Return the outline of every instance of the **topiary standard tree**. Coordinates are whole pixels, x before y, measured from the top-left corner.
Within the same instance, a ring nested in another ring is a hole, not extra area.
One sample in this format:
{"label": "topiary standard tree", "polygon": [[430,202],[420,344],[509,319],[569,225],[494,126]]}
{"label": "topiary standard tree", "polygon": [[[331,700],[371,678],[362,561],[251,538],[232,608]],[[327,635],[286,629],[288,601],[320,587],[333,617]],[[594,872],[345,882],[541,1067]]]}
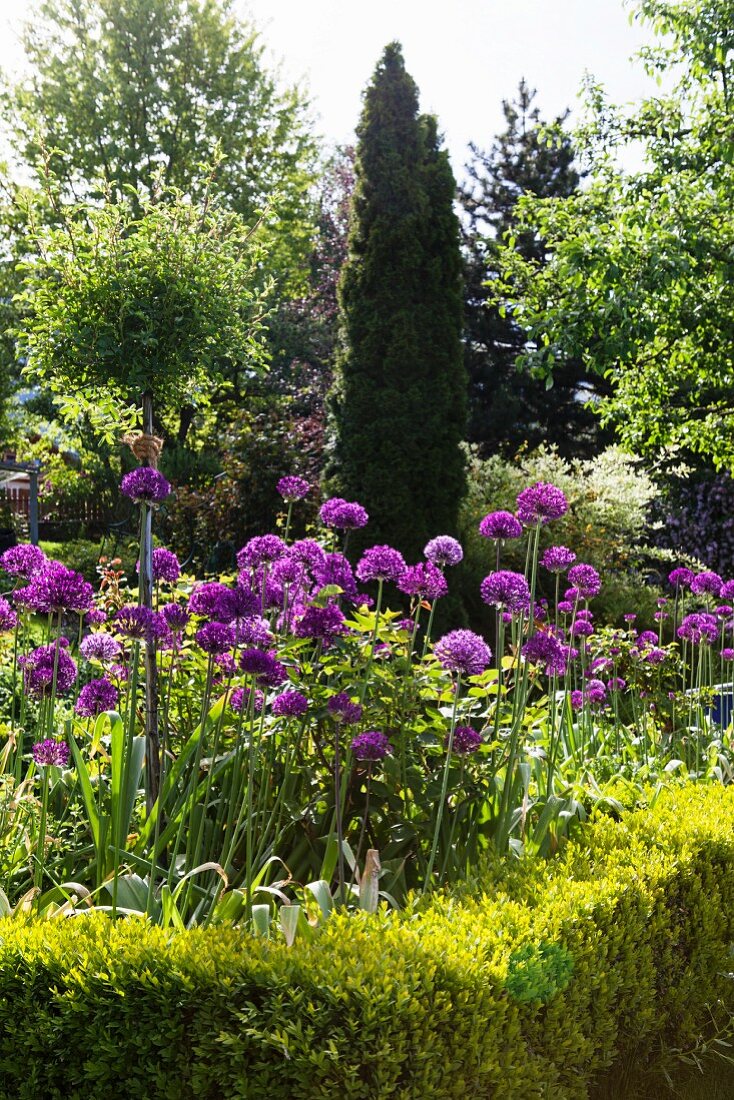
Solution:
{"label": "topiary standard tree", "polygon": [[442,151],[435,118],[418,114],[418,89],[405,69],[400,44],[387,46],[366,94],[359,128],[349,252],[340,286],[343,343],[332,400],[335,434],[333,468],[335,485],[344,496],[359,499],[369,511],[371,540],[390,542],[407,555],[417,558],[430,535],[454,531],[465,478],[460,443],[465,425],[466,379],[461,349],[462,301],[459,223],[453,209],[455,183],[446,152]]}
{"label": "topiary standard tree", "polygon": [[[264,288],[258,285],[260,250],[251,231],[236,214],[222,210],[206,189],[200,203],[189,202],[180,192],[164,189],[150,197],[137,192],[129,202],[66,206],[59,202],[58,189],[49,176],[47,198],[55,205],[56,226],[39,229],[34,238],[38,253],[23,264],[25,287],[17,299],[23,322],[17,334],[26,376],[35,384],[44,383],[58,398],[64,415],[70,419],[85,413],[108,441],[119,439],[122,428],[142,465],[156,466],[162,441],[154,435],[154,406],[159,415],[176,410],[184,400],[201,403],[220,380],[227,362],[246,360],[255,371],[262,365],[258,337]],[[150,630],[146,639],[146,708],[147,800],[150,809],[157,795],[160,777],[160,747],[158,742],[156,642]],[[150,499],[139,493],[141,513],[139,602],[152,610],[152,514],[160,480]]]}

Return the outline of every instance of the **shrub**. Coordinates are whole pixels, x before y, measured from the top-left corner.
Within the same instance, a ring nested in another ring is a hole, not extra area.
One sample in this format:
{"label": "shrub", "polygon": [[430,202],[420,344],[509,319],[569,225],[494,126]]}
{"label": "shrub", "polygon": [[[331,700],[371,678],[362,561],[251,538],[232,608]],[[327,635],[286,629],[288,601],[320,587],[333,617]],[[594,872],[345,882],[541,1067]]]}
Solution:
{"label": "shrub", "polygon": [[483,888],[437,898],[411,915],[336,916],[311,943],[298,940],[293,948],[245,936],[235,928],[219,927],[171,935],[136,920],[112,922],[100,915],[48,922],[3,921],[0,938],[0,1090],[21,1100],[76,1100],[82,1097],[253,1098],[268,1094],[276,1077],[279,1089],[307,1100],[462,1097],[582,1099],[589,1096],[596,1076],[622,1057],[644,1059],[661,1043],[686,1043],[696,1034],[725,981],[720,976],[734,929],[734,791],[691,789],[661,796],[653,810],[595,822],[562,858],[545,865],[532,861],[483,875]]}

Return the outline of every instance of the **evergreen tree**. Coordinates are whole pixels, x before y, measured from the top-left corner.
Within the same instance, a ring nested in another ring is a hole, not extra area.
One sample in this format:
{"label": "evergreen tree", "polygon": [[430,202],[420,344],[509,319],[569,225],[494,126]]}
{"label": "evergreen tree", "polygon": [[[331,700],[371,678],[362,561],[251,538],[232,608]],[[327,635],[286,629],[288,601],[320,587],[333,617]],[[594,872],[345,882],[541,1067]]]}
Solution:
{"label": "evergreen tree", "polygon": [[454,531],[464,483],[463,457],[460,447],[465,425],[466,378],[461,350],[462,296],[459,223],[453,209],[455,183],[446,152],[442,150],[435,118],[418,114],[418,88],[405,69],[400,44],[388,45],[366,92],[359,128],[349,252],[340,286],[343,340],[333,400],[335,423],[335,483],[343,496],[361,501],[371,514],[370,540],[390,543],[412,558],[419,556],[429,536]]}
{"label": "evergreen tree", "polygon": [[[544,198],[566,197],[576,191],[580,181],[570,137],[562,129],[567,115],[558,116],[550,126],[543,123],[534,102],[536,93],[522,80],[515,101],[502,103],[506,126],[487,153],[472,144],[473,161],[467,166],[469,180],[459,194],[466,216],[464,239],[466,303],[465,322],[465,359],[469,382],[469,441],[479,444],[486,453],[515,454],[525,442],[532,448],[543,442],[555,445],[564,457],[590,457],[607,439],[596,416],[584,403],[607,391],[603,378],[587,375],[578,359],[569,359],[557,365],[552,388],[546,389],[546,382],[516,369],[516,359],[525,349],[525,333],[509,314],[502,316],[496,307],[488,306],[489,285],[498,277],[497,251],[506,233],[516,235],[515,207],[521,195],[532,194]],[[545,247],[541,238],[530,233],[517,231],[514,246],[524,258],[543,263]]]}

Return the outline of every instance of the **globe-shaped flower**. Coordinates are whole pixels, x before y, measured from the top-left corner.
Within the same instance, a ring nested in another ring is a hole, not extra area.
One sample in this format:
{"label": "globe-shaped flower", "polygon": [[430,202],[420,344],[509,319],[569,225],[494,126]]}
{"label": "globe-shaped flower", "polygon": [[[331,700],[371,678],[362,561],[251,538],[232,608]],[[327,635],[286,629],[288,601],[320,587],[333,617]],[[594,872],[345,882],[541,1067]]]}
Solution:
{"label": "globe-shaped flower", "polygon": [[729,580],[723,583],[722,587],[719,594],[722,599],[727,600],[734,600],[734,581]]}
{"label": "globe-shaped flower", "polygon": [[586,681],[585,689],[586,695],[590,702],[595,703],[602,703],[606,701],[607,693],[606,685],[600,679],[592,678]]}
{"label": "globe-shaped flower", "polygon": [[285,502],[294,502],[302,499],[306,497],[311,488],[310,484],[306,479],[291,474],[280,479],[277,484],[277,491]]}
{"label": "globe-shaped flower", "polygon": [[500,510],[490,513],[481,520],[478,528],[480,535],[488,539],[495,540],[515,539],[521,537],[523,528],[516,516],[509,512]]}
{"label": "globe-shaped flower", "polygon": [[150,641],[157,640],[164,637],[169,632],[164,617],[148,608],[136,605],[125,605],[118,610],[113,621],[114,628],[117,633],[132,639]]}
{"label": "globe-shaped flower", "polygon": [[69,644],[67,638],[59,638],[56,643],[39,647],[26,656],[21,657],[18,662],[24,671],[24,686],[26,691],[35,697],[48,697],[53,690],[55,674],[55,689],[57,695],[65,695],[76,681],[77,667],[67,650]]}
{"label": "globe-shaped flower", "polygon": [[677,631],[677,637],[689,641],[695,645],[707,645],[718,639],[719,629],[715,616],[705,612],[688,614],[683,620]]}
{"label": "globe-shaped flower", "polygon": [[47,559],[45,554],[38,546],[31,544],[20,544],[4,551],[0,558],[0,564],[5,572],[11,576],[29,579],[44,565]]}
{"label": "globe-shaped flower", "polygon": [[173,634],[180,634],[186,627],[190,619],[190,614],[187,608],[179,604],[173,603],[162,606],[161,613],[168,627]]}
{"label": "globe-shaped flower", "polygon": [[517,496],[517,516],[523,525],[530,527],[539,524],[544,525],[562,517],[568,511],[568,502],[563,492],[552,484],[540,482],[523,490]]}
{"label": "globe-shaped flower", "polygon": [[566,654],[564,648],[558,638],[548,631],[539,631],[530,636],[522,649],[522,655],[532,664],[542,667],[547,675],[562,675],[566,668]]}
{"label": "globe-shaped flower", "polygon": [[721,592],[723,584],[722,578],[716,573],[712,571],[706,571],[694,576],[690,584],[690,589],[693,594],[698,595],[708,595],[719,596]]}
{"label": "globe-shaped flower", "polygon": [[314,564],[313,573],[317,591],[325,587],[330,587],[334,586],[340,588],[347,599],[353,601],[357,596],[357,587],[352,568],[347,558],[338,551],[323,555],[323,560]]}
{"label": "globe-shaped flower", "polygon": [[341,498],[331,498],[322,505],[319,513],[322,523],[326,526],[345,530],[363,528],[368,522],[368,513],[361,505],[355,502],[349,502]]}
{"label": "globe-shaped flower", "polygon": [[392,753],[392,746],[387,736],[380,731],[372,730],[358,735],[351,741],[351,750],[356,759],[367,762],[377,762],[382,760],[388,755]]}
{"label": "globe-shaped flower", "polygon": [[290,690],[282,693],[274,698],[271,705],[272,713],[277,716],[282,717],[299,717],[306,713],[308,706],[308,698],[302,693],[295,690]]}
{"label": "globe-shaped flower", "polygon": [[154,548],[152,555],[152,560],[153,580],[174,583],[178,580],[181,572],[181,567],[177,555],[173,552],[164,547]]}
{"label": "globe-shaped flower", "polygon": [[290,554],[295,560],[299,561],[311,571],[324,562],[326,557],[325,551],[315,539],[305,538],[295,541],[290,548]]}
{"label": "globe-shaped flower", "polygon": [[0,597],[0,633],[9,631],[14,629],[18,621],[18,616],[16,612],[5,598]]}
{"label": "globe-shaped flower", "polygon": [[668,576],[669,583],[674,587],[689,587],[695,575],[693,571],[685,567],[678,567],[670,572]]}
{"label": "globe-shaped flower", "polygon": [[460,543],[450,536],[442,535],[434,538],[427,543],[424,549],[425,558],[433,564],[441,568],[458,564],[463,558],[463,550]]}
{"label": "globe-shaped flower", "polygon": [[323,607],[313,606],[308,607],[296,624],[294,633],[298,637],[320,639],[330,642],[336,637],[347,632],[345,617],[338,606],[330,603]]}
{"label": "globe-shaped flower", "polygon": [[197,644],[205,652],[211,655],[218,655],[224,653],[235,645],[235,632],[231,625],[218,622],[208,622],[198,629],[195,637]]}
{"label": "globe-shaped flower", "polygon": [[358,579],[363,582],[376,581],[386,581],[399,582],[406,569],[406,563],[401,553],[390,546],[384,545],[378,545],[370,548],[365,551],[356,568],[356,574]]}
{"label": "globe-shaped flower", "polygon": [[237,552],[237,564],[239,569],[243,570],[248,568],[253,569],[264,564],[268,564],[283,556],[287,550],[285,542],[278,536],[271,534],[253,537]]}
{"label": "globe-shaped flower", "polygon": [[467,676],[480,675],[489,665],[492,655],[489,647],[482,637],[468,630],[460,629],[448,633],[435,643],[434,652],[442,666],[448,670]]}
{"label": "globe-shaped flower", "polygon": [[594,627],[592,623],[586,620],[577,620],[573,625],[571,629],[571,635],[574,637],[588,637],[594,634]]}
{"label": "globe-shaped flower", "polygon": [[362,708],[360,704],[352,702],[348,694],[343,691],[331,697],[327,703],[327,708],[332,717],[339,723],[350,724],[355,724],[360,721],[362,714]]}
{"label": "globe-shaped flower", "polygon": [[122,479],[120,487],[123,494],[135,502],[159,503],[166,499],[171,491],[171,485],[159,471],[151,467],[138,467],[125,475]]}
{"label": "globe-shaped flower", "polygon": [[[480,748],[482,741],[481,734],[469,726],[457,725],[454,731],[452,750],[455,753],[461,755],[469,755],[475,753]],[[447,734],[445,745],[448,749],[449,738]]]}
{"label": "globe-shaped flower", "polygon": [[275,641],[274,636],[266,619],[259,616],[252,616],[235,620],[233,624],[238,645],[247,646],[252,646],[269,649]]}
{"label": "globe-shaped flower", "polygon": [[82,639],[79,649],[81,654],[85,659],[106,662],[114,660],[121,654],[122,648],[119,642],[109,634],[101,632],[96,632],[88,635]]}
{"label": "globe-shaped flower", "polygon": [[564,546],[550,546],[540,558],[540,564],[550,572],[559,574],[566,571],[576,560],[576,554],[572,551]]}
{"label": "globe-shaped flower", "polygon": [[[230,698],[230,705],[233,710],[237,712],[248,709],[251,697],[251,689],[246,687],[244,688],[238,688],[233,691]],[[261,713],[264,702],[264,696],[262,690],[256,689],[254,697],[252,701],[252,706],[255,713]]]}
{"label": "globe-shaped flower", "polygon": [[591,565],[581,563],[570,567],[568,574],[568,579],[571,583],[578,591],[578,595],[584,599],[590,599],[596,596],[601,589],[601,580],[599,574]]}
{"label": "globe-shaped flower", "polygon": [[56,614],[64,611],[87,612],[92,608],[94,593],[92,585],[88,583],[82,575],[68,568],[58,561],[46,561],[34,575],[28,585],[15,591],[14,598],[17,602],[41,614]]}
{"label": "globe-shaped flower", "polygon": [[234,616],[234,607],[235,595],[233,590],[221,582],[202,582],[193,589],[189,601],[189,611],[194,614],[209,618],[221,622],[230,622]]}
{"label": "globe-shaped flower", "polygon": [[242,671],[251,675],[265,685],[274,687],[286,681],[288,676],[285,666],[272,654],[256,648],[246,648],[240,653],[239,664]]}
{"label": "globe-shaped flower", "polygon": [[117,704],[119,693],[112,683],[107,678],[103,677],[88,682],[81,690],[75,706],[76,713],[83,717],[95,717],[101,713],[114,709]]}
{"label": "globe-shaped flower", "polygon": [[64,767],[69,763],[70,753],[68,745],[64,742],[51,739],[46,739],[33,745],[32,752],[35,763],[40,766],[51,766]]}
{"label": "globe-shaped flower", "polygon": [[398,583],[398,588],[403,592],[409,595],[432,601],[446,595],[448,591],[448,586],[442,570],[431,562],[415,564],[406,568]]}
{"label": "globe-shaped flower", "polygon": [[489,575],[481,582],[480,590],[482,601],[490,606],[506,609],[509,613],[524,613],[529,610],[530,602],[530,591],[525,577],[521,574],[506,570],[500,570]]}

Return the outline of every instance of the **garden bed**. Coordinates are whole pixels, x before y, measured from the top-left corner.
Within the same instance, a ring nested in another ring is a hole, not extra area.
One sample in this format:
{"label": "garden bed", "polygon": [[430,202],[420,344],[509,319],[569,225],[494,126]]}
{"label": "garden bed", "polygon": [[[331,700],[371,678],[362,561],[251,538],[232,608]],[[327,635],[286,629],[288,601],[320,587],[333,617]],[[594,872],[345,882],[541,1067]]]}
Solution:
{"label": "garden bed", "polygon": [[439,896],[405,912],[333,916],[311,943],[299,939],[292,948],[223,926],[172,934],[133,918],[114,922],[100,914],[48,921],[9,919],[0,924],[0,1094],[25,1100],[118,1097],[171,1098],[258,1098],[276,1092],[301,1098],[476,1097],[575,1100],[592,1095],[594,1081],[617,1062],[646,1061],[663,1046],[684,1048],[695,1040],[712,1004],[726,995],[729,945],[734,937],[734,791],[689,787],[661,795],[653,808],[626,815],[622,822],[600,817],[552,862],[526,861],[486,877],[486,888]]}

